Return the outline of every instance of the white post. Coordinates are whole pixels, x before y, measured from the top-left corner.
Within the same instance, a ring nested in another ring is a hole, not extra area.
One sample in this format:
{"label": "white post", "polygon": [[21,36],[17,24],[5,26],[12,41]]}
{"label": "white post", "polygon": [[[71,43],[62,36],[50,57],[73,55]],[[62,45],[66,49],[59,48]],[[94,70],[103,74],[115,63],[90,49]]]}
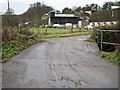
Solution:
{"label": "white post", "polygon": [[51,17],[49,17],[48,24],[51,25]]}

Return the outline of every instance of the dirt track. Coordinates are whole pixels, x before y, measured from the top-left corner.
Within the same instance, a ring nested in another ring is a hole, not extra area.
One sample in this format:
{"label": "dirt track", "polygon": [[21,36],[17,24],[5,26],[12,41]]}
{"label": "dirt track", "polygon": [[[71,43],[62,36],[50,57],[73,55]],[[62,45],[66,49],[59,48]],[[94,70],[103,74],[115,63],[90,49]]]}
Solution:
{"label": "dirt track", "polygon": [[10,59],[7,63],[3,64],[2,69],[3,67],[3,88],[117,88],[118,86],[118,66],[108,62],[108,61],[101,58],[97,55],[97,48],[95,44],[96,43],[87,42],[84,40],[90,36],[88,35],[83,35],[79,36],[67,37],[60,38],[56,38],[40,43],[38,43],[26,49],[19,54]]}

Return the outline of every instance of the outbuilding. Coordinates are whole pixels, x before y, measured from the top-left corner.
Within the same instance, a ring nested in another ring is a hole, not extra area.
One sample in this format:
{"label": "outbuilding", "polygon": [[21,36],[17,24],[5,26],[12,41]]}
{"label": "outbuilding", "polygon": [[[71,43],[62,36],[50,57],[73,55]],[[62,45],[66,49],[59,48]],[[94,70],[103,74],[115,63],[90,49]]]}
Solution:
{"label": "outbuilding", "polygon": [[66,24],[67,23],[78,24],[79,19],[80,20],[78,16],[76,16],[73,14],[64,14],[53,11],[51,11],[47,14],[44,14],[47,16],[43,16],[44,18],[42,19],[45,19],[45,17],[48,18],[48,23],[49,25],[58,24]]}

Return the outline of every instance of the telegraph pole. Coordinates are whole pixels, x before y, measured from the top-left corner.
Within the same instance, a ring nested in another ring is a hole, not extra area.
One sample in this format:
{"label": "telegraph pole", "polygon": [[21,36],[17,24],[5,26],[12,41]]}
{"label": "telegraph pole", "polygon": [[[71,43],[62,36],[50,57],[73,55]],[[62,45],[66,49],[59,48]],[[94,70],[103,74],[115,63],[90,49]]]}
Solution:
{"label": "telegraph pole", "polygon": [[8,23],[10,27],[10,7],[9,0],[8,1]]}

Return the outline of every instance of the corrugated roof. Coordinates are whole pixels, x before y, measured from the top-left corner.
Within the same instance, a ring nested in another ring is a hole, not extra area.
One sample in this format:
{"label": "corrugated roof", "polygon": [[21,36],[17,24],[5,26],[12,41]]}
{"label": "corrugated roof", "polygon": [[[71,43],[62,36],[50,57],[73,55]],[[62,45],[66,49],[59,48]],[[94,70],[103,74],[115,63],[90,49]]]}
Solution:
{"label": "corrugated roof", "polygon": [[79,16],[75,16],[74,14],[55,14],[55,17],[77,17]]}

